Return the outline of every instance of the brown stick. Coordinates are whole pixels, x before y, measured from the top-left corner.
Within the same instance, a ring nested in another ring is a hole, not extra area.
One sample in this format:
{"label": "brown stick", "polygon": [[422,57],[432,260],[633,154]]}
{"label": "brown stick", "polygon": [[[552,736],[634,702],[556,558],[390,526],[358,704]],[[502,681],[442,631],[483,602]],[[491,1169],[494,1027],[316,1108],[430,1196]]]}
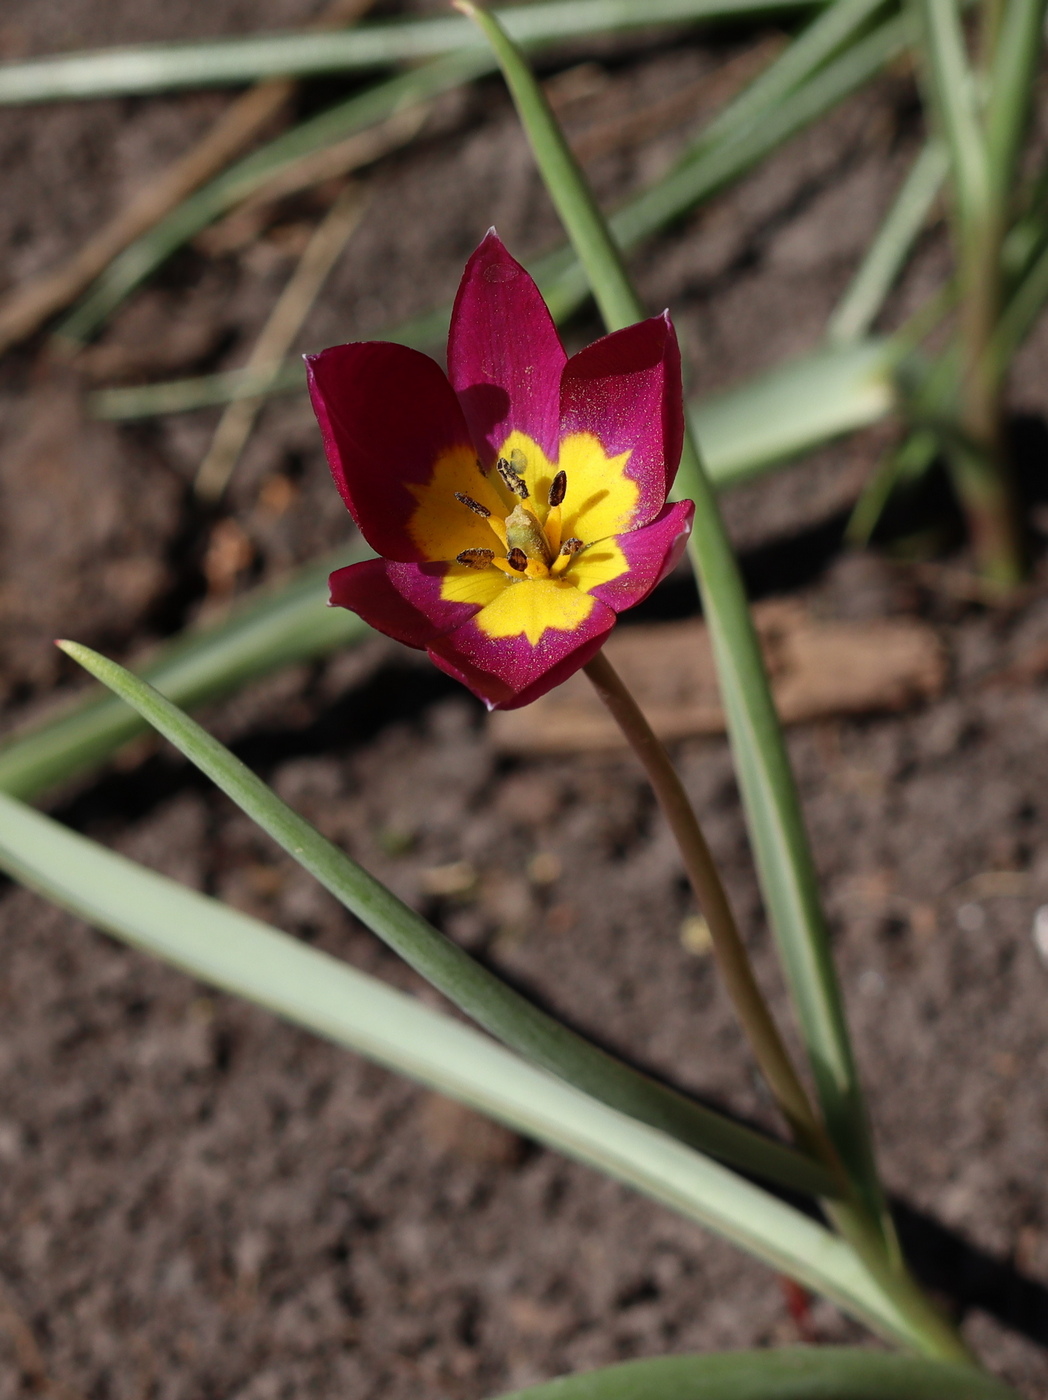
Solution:
{"label": "brown stick", "polygon": [[[128,245],[158,223],[190,193],[226,166],[287,103],[296,86],[292,80],[272,79],[255,85],[231,104],[200,142],[136,195],[109,223],[99,230],[65,263],[20,285],[0,305],[0,354],[34,332],[43,322],[70,304]],[[335,0],[314,27],[333,28],[355,21],[374,0]]]}

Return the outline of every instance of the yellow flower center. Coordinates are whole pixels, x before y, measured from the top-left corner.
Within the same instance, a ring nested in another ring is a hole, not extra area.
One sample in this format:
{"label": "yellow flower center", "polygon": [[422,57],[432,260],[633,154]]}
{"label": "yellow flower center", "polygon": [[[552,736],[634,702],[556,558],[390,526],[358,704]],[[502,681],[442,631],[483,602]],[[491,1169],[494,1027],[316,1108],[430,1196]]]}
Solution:
{"label": "yellow flower center", "polygon": [[613,536],[629,528],[639,494],[637,484],[624,474],[629,452],[610,458],[594,434],[574,433],[561,442],[559,463],[552,464],[535,441],[515,431],[500,448],[496,466],[484,474],[469,451],[455,448],[441,456],[429,481],[410,487],[419,504],[410,521],[409,532],[425,558],[449,563],[440,591],[446,600],[481,604],[474,622],[490,637],[524,636],[535,646],[546,629],[573,630],[593,611],[592,589],[625,573],[629,565]]}

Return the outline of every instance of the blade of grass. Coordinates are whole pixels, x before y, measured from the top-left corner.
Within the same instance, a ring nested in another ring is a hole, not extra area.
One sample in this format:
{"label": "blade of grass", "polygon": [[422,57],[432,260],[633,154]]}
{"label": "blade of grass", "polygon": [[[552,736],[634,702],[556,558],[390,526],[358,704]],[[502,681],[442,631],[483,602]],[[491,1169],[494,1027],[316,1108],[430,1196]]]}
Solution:
{"label": "blade of grass", "polygon": [[[374,634],[356,615],[328,607],[327,577],[333,569],[372,555],[362,541],[304,568],[278,586],[258,590],[221,623],[190,630],[163,646],[142,668],[142,674],[177,703],[194,706],[216,699],[277,668],[310,660]],[[113,695],[96,693],[79,696],[53,716],[7,736],[0,750],[0,791],[28,799],[99,764],[122,745],[150,727]]]}
{"label": "blade of grass", "polygon": [[290,1021],[450,1095],[537,1140],[623,1182],[729,1240],[831,1300],[885,1338],[912,1349],[918,1342],[908,1321],[842,1242],[812,1219],[665,1134],[620,1113],[512,1054],[476,1031],[299,941],[119,856],[6,797],[0,795],[0,868],[81,918],[219,988],[254,1001]]}
{"label": "blade of grass", "polygon": [[[193,43],[141,45],[0,64],[0,105],[130,95],[182,88],[242,84],[268,77],[286,77],[350,71],[418,60],[465,50],[484,50],[484,45],[470,25],[459,17],[442,16],[362,25],[350,32],[320,37],[312,33],[277,33]],[[515,38],[525,44],[549,43],[591,34],[796,8],[799,0],[645,0],[642,5],[633,0],[548,0],[514,7],[501,12]]]}
{"label": "blade of grass", "polygon": [[968,62],[958,0],[920,0],[927,78],[934,111],[949,153],[959,217],[966,224],[985,215],[990,198],[991,182],[987,146],[980,116],[975,77]]}
{"label": "blade of grass", "polygon": [[115,259],[56,332],[59,339],[75,346],[88,340],[118,305],[177,249],[207,226],[294,165],[358,132],[365,138],[360,150],[361,162],[382,155],[387,140],[399,145],[411,134],[403,119],[407,111],[491,69],[492,63],[485,55],[474,52],[441,58],[376,85],[279,136],[233,166],[186,201]]}
{"label": "blade of grass", "polygon": [[[716,661],[724,707],[763,888],[801,1024],[826,1123],[857,1195],[845,1201],[827,1204],[828,1213],[860,1257],[906,1312],[926,1354],[961,1361],[972,1360],[958,1335],[923,1295],[901,1260],[875,1166],[871,1138],[820,902],[812,857],[763,660],[736,563],[711,486],[690,434],[686,432],[677,487],[696,501],[695,519],[689,543]],[[454,0],[481,27],[495,51],[545,183],[575,249],[584,260],[598,305],[609,331],[641,319],[644,313],[623,268],[621,254],[527,61],[491,15],[479,11],[467,0]]]}
{"label": "blade of grass", "polygon": [[[220,172],[286,106],[296,88],[292,80],[273,79],[257,85],[235,99],[196,145],[137,193],[126,206],[90,238],[63,264],[16,286],[0,305],[0,353],[29,335],[78,297],[122,250],[156,224],[194,190]],[[355,22],[374,0],[336,0],[317,19],[316,28],[324,29]]]}
{"label": "blade of grass", "polygon": [[911,168],[875,238],[869,246],[853,279],[827,324],[826,335],[829,341],[841,344],[855,341],[868,334],[904,264],[939,194],[948,169],[948,158],[941,144],[933,140],[925,144]]}
{"label": "blade of grass", "polygon": [[[820,72],[816,71],[824,58],[864,24],[870,0],[838,0],[848,24],[838,23],[837,6],[824,17],[836,21],[824,30],[816,23],[767,70],[764,97],[758,105],[741,97],[738,117],[733,102],[715,121],[717,139],[701,136],[692,149],[696,153],[613,216],[613,231],[621,246],[630,248],[742,173],[858,88],[904,48],[908,32],[907,21],[890,21]],[[491,68],[494,62],[485,50],[434,62],[403,78],[396,78],[284,135],[210,185],[114,262],[83,302],[58,329],[59,336],[75,344],[88,339],[119,304],[179,246],[223,214],[299,163],[307,163],[348,130],[355,130]],[[585,300],[589,287],[584,273],[568,247],[548,255],[532,268],[556,317],[564,318]],[[441,320],[438,312],[408,331],[413,345]],[[779,100],[784,90],[812,72],[814,76],[785,101]],[[768,120],[754,121],[763,112]]]}
{"label": "blade of grass", "polygon": [[1003,9],[999,33],[988,78],[986,110],[986,143],[989,174],[1000,199],[1007,201],[1013,188],[1022,140],[1027,126],[1037,70],[1043,46],[1046,0],[1009,0]]}
{"label": "blade of grass", "polygon": [[[611,216],[611,230],[620,247],[629,249],[673,221],[774,150],[776,146],[824,114],[875,74],[905,47],[909,30],[905,20],[888,21],[821,72],[740,137],[725,135],[703,154],[682,163]],[[260,378],[237,370],[173,383],[101,391],[92,396],[93,411],[106,418],[131,418],[210,405],[260,393]],[[566,319],[590,294],[584,266],[563,247],[533,263],[530,268],[558,321]],[[421,348],[431,348],[445,337],[450,308],[440,308],[426,316],[382,332],[382,338]],[[272,382],[268,392],[287,392],[304,387],[303,367],[297,362],[286,364]],[[101,316],[86,317],[73,331],[79,337],[95,329]],[[118,298],[110,297],[97,309],[104,315],[116,305]],[[791,55],[790,49],[768,70],[768,74]],[[806,50],[811,61],[821,52],[821,48]],[[695,149],[705,149],[702,136]],[[837,0],[850,6],[854,0]]]}
{"label": "blade of grass", "polygon": [[923,1358],[842,1347],[805,1346],[696,1355],[663,1356],[630,1361],[602,1369],[569,1376],[500,1396],[498,1400],[639,1400],[798,1400],[945,1400],[1016,1400],[1016,1393],[995,1378],[971,1369]]}
{"label": "blade of grass", "polygon": [[[246,367],[249,372],[274,374],[298,335],[323,286],[362,217],[367,201],[363,188],[352,186],[342,192],[313,232],[294,271],[276,303],[251,352]],[[194,487],[198,496],[210,502],[221,498],[252,430],[263,401],[261,397],[239,399],[225,409],[213,436],[212,442],[197,472]]]}
{"label": "blade of grass", "polygon": [[[714,650],[724,705],[763,887],[796,1003],[828,1127],[851,1175],[881,1206],[866,1121],[817,890],[814,867],[756,633],[749,612],[738,568],[704,467],[689,433],[686,439],[675,489],[696,501],[696,514],[689,545]],[[455,1],[483,30],[497,56],[546,185],[572,243],[586,268],[601,313],[609,332],[642,319],[645,313],[625,273],[621,252],[526,62],[494,19],[465,0]]]}
{"label": "blade of grass", "polygon": [[237,758],[160,693],[117,664],[76,643],[62,642],[60,646],[168,739],[324,887],[458,1007],[501,1040],[536,1063],[615,1108],[747,1170],[780,1181],[784,1172],[793,1186],[808,1190],[816,1179],[825,1185],[827,1175],[805,1157],[697,1104],[602,1051],[534,1006],[434,928],[300,817]]}

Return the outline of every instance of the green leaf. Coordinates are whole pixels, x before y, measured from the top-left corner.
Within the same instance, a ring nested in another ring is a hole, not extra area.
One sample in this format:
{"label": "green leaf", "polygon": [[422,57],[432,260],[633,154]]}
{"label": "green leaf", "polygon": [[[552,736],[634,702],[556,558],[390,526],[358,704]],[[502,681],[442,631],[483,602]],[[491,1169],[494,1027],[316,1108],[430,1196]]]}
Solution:
{"label": "green leaf", "polygon": [[0,795],[0,868],[74,914],[216,986],[256,1002],[288,1020],[448,1094],[523,1133],[601,1171],[721,1235],[826,1297],[888,1339],[913,1347],[917,1340],[907,1320],[845,1245],[815,1221],[666,1134],[622,1114],[498,1046],[478,1032],[291,937],[114,854],[11,799]]}
{"label": "green leaf", "polygon": [[1006,0],[1003,6],[998,37],[989,74],[986,110],[986,138],[989,173],[1001,200],[1007,200],[1011,194],[1024,133],[1026,129],[1043,45],[1046,0]]}
{"label": "green leaf", "polygon": [[[0,104],[8,104],[133,95],[180,88],[247,84],[266,77],[300,76],[349,71],[418,60],[484,46],[470,25],[457,17],[438,17],[360,25],[350,31],[265,34],[195,43],[147,44],[0,64]],[[508,28],[522,44],[548,43],[589,34],[796,8],[797,0],[644,0],[641,6],[634,0],[547,0],[500,11]]]}
{"label": "green leaf", "polygon": [[[303,569],[279,586],[259,590],[220,623],[189,632],[161,648],[141,673],[178,704],[193,706],[215,699],[281,666],[307,661],[374,634],[354,613],[328,607],[327,576],[333,569],[372,555],[360,542]],[[9,735],[0,750],[0,791],[19,797],[34,797],[51,786],[96,766],[124,743],[149,729],[148,724],[110,693],[79,696],[34,728]]]}
{"label": "green leaf", "polygon": [[[762,886],[797,1009],[826,1124],[848,1172],[886,1232],[890,1228],[875,1169],[869,1130],[820,901],[814,865],[771,691],[738,567],[706,472],[690,432],[686,436],[675,491],[695,501],[696,511],[689,543],[713,648],[725,713]],[[609,332],[643,318],[644,312],[626,274],[612,234],[526,61],[494,19],[464,0],[456,2],[484,31],[499,61],[550,196],[584,267]]]}
{"label": "green leaf", "polygon": [[933,140],[925,144],[910,170],[875,238],[868,248],[859,268],[827,325],[827,339],[838,344],[853,342],[868,334],[925,223],[939,193],[948,169],[948,157],[940,143]]}
{"label": "green leaf", "polygon": [[599,1370],[569,1376],[501,1396],[499,1400],[948,1400],[1017,1400],[1016,1393],[1001,1382],[972,1368],[919,1358],[841,1347],[807,1347],[694,1355],[669,1356],[631,1361]]}
{"label": "green leaf", "polygon": [[827,1173],[798,1152],[736,1124],[616,1060],[535,1007],[443,935],[306,822],[228,750],[156,690],[121,667],[85,647],[65,641],[60,647],[120,696],[183,753],[305,869],[444,995],[503,1041],[547,1069],[615,1107],[748,1170],[801,1190],[832,1191]]}
{"label": "green leaf", "polygon": [[[75,344],[87,341],[113,311],[178,248],[282,172],[316,152],[488,71],[493,65],[483,52],[454,53],[378,84],[278,136],[237,163],[191,195],[147,233],[128,246],[109,266],[56,331],[60,337]],[[314,37],[329,44],[337,35],[327,34]],[[345,37],[352,37],[360,31],[350,30]]]}
{"label": "green leaf", "polygon": [[[837,0],[745,91],[713,120],[671,171],[612,215],[612,231],[621,248],[631,248],[737,177],[858,88],[903,48],[908,31],[905,22],[891,19],[818,72],[821,63],[860,31],[876,0]],[[115,260],[57,332],[74,343],[86,340],[116,307],[178,247],[281,170],[319,148],[496,65],[485,49],[434,62],[377,86],[273,141],[208,185]],[[192,407],[301,386],[301,363],[290,362],[269,386],[259,386],[257,376],[234,370],[179,386],[146,386],[105,392],[94,400],[106,416],[130,416]],[[531,268],[557,320],[567,318],[590,294],[586,274],[569,248],[558,249],[537,261]],[[450,310],[442,308],[382,334],[382,338],[425,349],[445,339]]]}
{"label": "green leaf", "polygon": [[984,218],[988,212],[991,196],[991,176],[988,151],[980,114],[976,79],[968,60],[958,0],[920,0],[923,46],[931,104],[949,152],[959,216],[963,226]]}

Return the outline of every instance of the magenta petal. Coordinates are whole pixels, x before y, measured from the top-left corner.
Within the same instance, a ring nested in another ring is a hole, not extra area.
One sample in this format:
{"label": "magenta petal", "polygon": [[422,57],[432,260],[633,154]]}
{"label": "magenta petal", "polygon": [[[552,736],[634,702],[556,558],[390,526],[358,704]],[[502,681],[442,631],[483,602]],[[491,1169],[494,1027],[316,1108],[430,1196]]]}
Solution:
{"label": "magenta petal", "polygon": [[615,612],[597,599],[586,622],[572,631],[548,629],[533,647],[524,636],[492,639],[471,621],[428,644],[429,656],[438,667],[465,685],[491,709],[515,709],[541,697],[586,664],[599,650],[616,621]]}
{"label": "magenta petal", "polygon": [[591,593],[619,613],[642,602],[673,569],[681,558],[691,530],[695,507],[690,500],[666,505],[662,512],[647,525],[614,538],[626,558],[629,570],[617,578],[593,588]]}
{"label": "magenta petal", "polygon": [[558,445],[560,379],[567,359],[551,316],[532,277],[511,257],[493,229],[470,258],[460,284],[451,320],[448,347],[449,374],[485,467],[491,463],[510,432],[517,429],[535,439],[551,461],[556,461]]}
{"label": "magenta petal", "polygon": [[601,338],[571,358],[566,365],[561,386],[561,435],[586,432],[597,436],[609,457],[632,451],[625,472],[641,489],[632,524],[645,525],[662,509],[679,464],[684,427],[680,356],[676,335],[667,312]]}
{"label": "magenta petal", "polygon": [[308,384],[333,477],[344,500],[366,540],[380,555],[404,561],[420,560],[421,554],[406,526],[419,503],[408,487],[429,480],[438,456],[451,449],[464,447],[472,454],[470,436],[457,400],[441,368],[428,356],[399,344],[376,342],[341,345],[306,358]]}
{"label": "magenta petal", "polygon": [[421,565],[377,559],[372,559],[337,570],[330,576],[331,604],[354,611],[376,630],[409,646],[422,649],[442,633],[457,628],[477,612],[479,605],[445,601],[441,596],[441,581],[446,567],[437,563]]}

